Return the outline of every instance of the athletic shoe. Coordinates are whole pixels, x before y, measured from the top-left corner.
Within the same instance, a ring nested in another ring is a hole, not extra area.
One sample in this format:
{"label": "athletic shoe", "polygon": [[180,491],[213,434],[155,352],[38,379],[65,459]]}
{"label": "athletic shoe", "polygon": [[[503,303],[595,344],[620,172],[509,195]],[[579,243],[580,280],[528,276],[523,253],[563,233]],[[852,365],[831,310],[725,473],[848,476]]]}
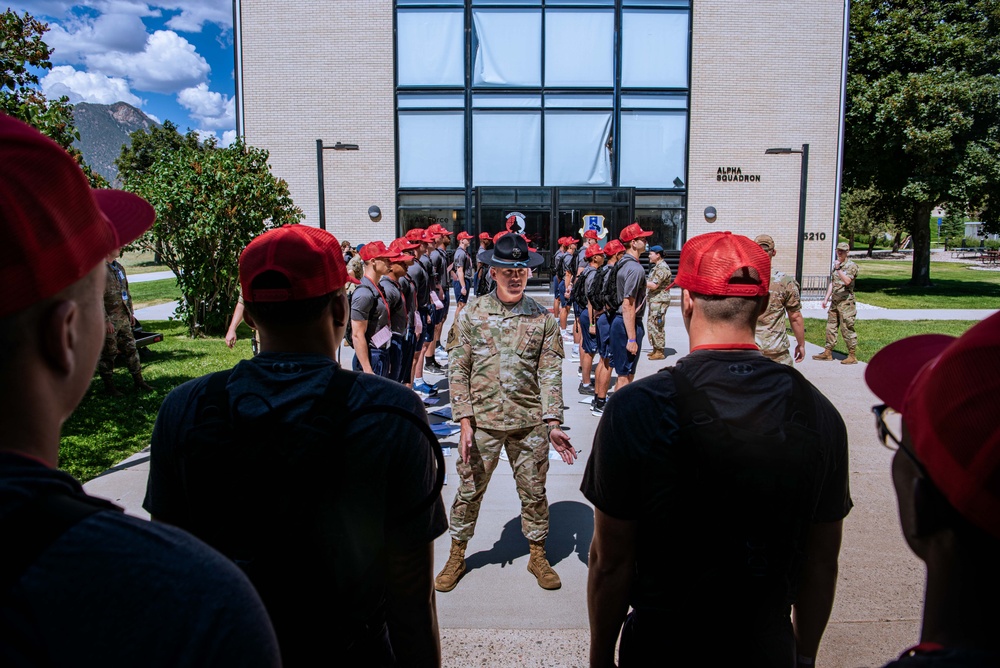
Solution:
{"label": "athletic shoe", "polygon": [[447,351],[439,342],[435,350],[435,354],[439,353],[443,355],[447,356]]}
{"label": "athletic shoe", "polygon": [[606,404],[606,400],[599,400],[595,398],[594,406],[592,406],[591,413],[594,416],[600,417],[603,416],[604,410]]}
{"label": "athletic shoe", "polygon": [[445,375],[447,367],[447,365],[440,365],[437,361],[430,358],[426,358],[424,364],[425,371],[438,375]]}
{"label": "athletic shoe", "polygon": [[594,400],[594,396],[590,395],[591,396],[586,396],[577,403],[582,404],[593,406]]}
{"label": "athletic shoe", "polygon": [[416,392],[433,396],[437,395],[438,389],[434,386],[428,385],[426,382],[414,383],[413,388]]}
{"label": "athletic shoe", "polygon": [[581,383],[578,388],[578,393],[582,395],[588,395],[595,396],[595,390],[592,385],[588,386]]}

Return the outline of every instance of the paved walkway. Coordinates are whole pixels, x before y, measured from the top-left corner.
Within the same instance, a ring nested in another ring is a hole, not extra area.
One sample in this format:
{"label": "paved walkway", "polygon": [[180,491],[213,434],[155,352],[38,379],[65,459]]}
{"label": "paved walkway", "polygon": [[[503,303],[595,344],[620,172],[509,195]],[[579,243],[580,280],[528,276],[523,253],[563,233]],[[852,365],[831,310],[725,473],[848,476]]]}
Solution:
{"label": "paved walkway", "polygon": [[[485,498],[476,534],[467,550],[470,570],[455,591],[437,596],[445,666],[586,666],[589,638],[586,603],[587,553],[593,530],[593,509],[578,490],[598,420],[577,394],[577,363],[565,360],[563,368],[566,421],[574,445],[583,452],[575,466],[552,460],[547,486],[552,522],[547,551],[564,584],[555,592],[542,591],[526,571],[528,546],[520,531],[520,506],[509,467],[499,466]],[[889,473],[891,455],[875,438],[870,407],[878,402],[863,383],[864,363],[848,366],[808,358],[822,349],[809,343],[807,358],[798,368],[837,405],[849,429],[851,486],[855,507],[846,521],[836,602],[817,663],[820,667],[880,666],[918,640],[923,578],[923,565],[910,553],[901,537]],[[148,467],[148,453],[141,453],[85,485],[88,491],[121,504],[132,514],[144,516],[141,506]],[[666,316],[667,361],[650,364],[643,355],[636,376],[645,377],[688,353],[687,338],[678,308],[672,307]],[[438,568],[446,560],[450,539],[446,534],[435,542],[435,563]],[[442,495],[449,507],[455,491],[453,474]],[[973,316],[920,311],[922,319],[933,313],[966,319]],[[249,356],[249,343],[242,341],[237,344]],[[458,436],[443,441],[450,451]],[[343,348],[343,360],[348,361],[353,352]],[[453,473],[454,457],[447,458],[448,466]],[[961,312],[985,317],[986,312]]]}

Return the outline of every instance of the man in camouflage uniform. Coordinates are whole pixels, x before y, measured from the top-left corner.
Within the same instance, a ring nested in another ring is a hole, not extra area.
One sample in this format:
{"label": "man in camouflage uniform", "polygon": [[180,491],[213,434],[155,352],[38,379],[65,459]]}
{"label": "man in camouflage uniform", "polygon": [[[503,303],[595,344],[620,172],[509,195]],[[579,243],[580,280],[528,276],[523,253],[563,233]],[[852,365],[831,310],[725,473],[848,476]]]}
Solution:
{"label": "man in camouflage uniform", "polygon": [[120,252],[120,248],[115,248],[106,256],[107,276],[104,294],[106,333],[105,344],[98,365],[98,372],[104,383],[107,393],[113,396],[123,396],[114,385],[113,374],[115,360],[120,350],[126,359],[126,364],[132,376],[136,389],[143,392],[154,389],[143,380],[139,357],[132,328],[135,322],[133,305],[129,291],[127,278],[123,267],[117,261]]}
{"label": "man in camouflage uniform", "polygon": [[796,341],[794,362],[800,362],[804,359],[805,345],[804,319],[801,312],[800,289],[794,278],[776,269],[773,263],[776,252],[773,238],[765,234],[756,236],[755,242],[772,257],[772,271],[769,290],[770,294],[767,309],[758,318],[755,335],[756,342],[764,356],[776,362],[790,366],[794,365],[792,356],[789,351],[789,342],[785,325],[786,312]]}
{"label": "man in camouflage uniform", "polygon": [[568,465],[577,457],[568,435],[559,428],[562,420],[562,390],[561,367],[564,350],[557,322],[549,311],[524,294],[529,269],[543,263],[542,257],[528,250],[527,242],[518,234],[505,234],[496,242],[495,249],[480,253],[479,260],[489,265],[496,290],[470,302],[458,317],[448,339],[450,388],[453,420],[461,424],[457,469],[461,482],[452,507],[450,521],[452,541],[449,559],[434,581],[438,592],[452,591],[465,572],[465,550],[475,528],[483,495],[504,449],[511,464],[521,504],[522,530],[530,545],[529,570],[543,589],[559,589],[561,582],[546,558],[544,546],[548,534],[549,516],[545,487],[550,442]]}
{"label": "man in camouflage uniform", "polygon": [[358,284],[359,284],[364,272],[364,261],[361,256],[360,251],[364,244],[359,244],[354,253],[346,265],[348,277],[354,279],[345,286],[346,294],[350,297]]}
{"label": "man in camouflage uniform", "polygon": [[848,259],[849,244],[841,242],[836,248],[837,260],[834,261],[831,273],[831,280],[822,304],[825,309],[829,303],[825,350],[820,354],[812,356],[814,360],[833,361],[832,351],[837,342],[837,331],[839,327],[848,349],[848,355],[840,364],[856,364],[857,335],[855,331],[856,305],[854,294],[858,268],[857,264]]}
{"label": "man in camouflage uniform", "polygon": [[650,272],[647,281],[647,298],[649,306],[649,312],[647,326],[653,351],[647,355],[650,360],[665,360],[665,335],[664,326],[665,316],[670,304],[670,294],[669,289],[672,273],[663,256],[663,246],[655,245],[649,249]]}

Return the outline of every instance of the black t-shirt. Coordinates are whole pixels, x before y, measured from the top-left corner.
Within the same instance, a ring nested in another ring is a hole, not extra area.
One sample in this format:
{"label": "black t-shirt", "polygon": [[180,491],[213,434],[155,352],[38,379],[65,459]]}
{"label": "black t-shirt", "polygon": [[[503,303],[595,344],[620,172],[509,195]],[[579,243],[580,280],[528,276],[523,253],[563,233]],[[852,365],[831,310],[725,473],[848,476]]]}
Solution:
{"label": "black t-shirt", "polygon": [[419,263],[424,270],[427,277],[427,303],[430,303],[430,291],[432,290],[439,284],[435,266],[429,254],[423,254],[418,260]]}
{"label": "black t-shirt", "polygon": [[351,321],[367,321],[365,337],[369,342],[375,334],[383,328],[389,325],[389,313],[387,309],[387,303],[379,289],[367,277],[363,277],[351,296]]}
{"label": "black t-shirt", "polygon": [[444,284],[447,279],[447,264],[448,264],[446,252],[440,249],[436,248],[430,252],[430,260],[433,267],[433,282],[436,287]]}
{"label": "black t-shirt", "polygon": [[[730,545],[729,527],[740,526],[746,516],[773,519],[784,517],[777,504],[780,495],[739,499],[719,512],[710,499],[699,501],[711,489],[727,490],[727,482],[718,475],[739,451],[724,438],[709,448],[695,447],[693,436],[678,434],[691,418],[678,419],[678,395],[672,374],[666,370],[628,385],[608,403],[594,439],[594,451],[587,464],[581,490],[596,507],[611,517],[638,522],[635,584],[630,599],[634,607],[691,619],[691,624],[703,624],[698,614],[720,615],[720,605],[738,617],[763,606],[780,616],[795,597],[799,566],[789,566],[788,582],[766,592],[769,601],[740,601],[725,580],[737,576],[724,571],[728,559],[746,545],[712,550],[712,545]],[[803,463],[795,477],[805,495],[797,508],[807,508],[786,522],[790,528],[772,541],[781,553],[770,557],[773,562],[795,561],[796,549],[785,549],[785,540],[802,541],[809,523],[843,520],[852,506],[848,482],[847,432],[839,413],[825,397],[804,379],[797,383],[792,375],[798,372],[768,360],[755,351],[706,351],[696,351],[677,362],[677,368],[707,399],[722,423],[737,430],[742,437],[763,437],[768,457],[780,457],[777,466],[784,470],[802,458]],[[806,400],[797,405],[807,413],[811,405],[811,436],[785,440],[790,401],[798,389],[805,388]]]}
{"label": "black t-shirt", "polygon": [[419,260],[413,263],[407,270],[409,276],[414,285],[415,295],[418,307],[425,307],[429,302],[429,276],[422,262]]}
{"label": "black t-shirt", "polygon": [[416,288],[413,281],[407,274],[399,278],[398,284],[406,310],[407,316],[407,326],[411,326],[413,322],[412,314],[416,311],[417,306],[416,295]]}

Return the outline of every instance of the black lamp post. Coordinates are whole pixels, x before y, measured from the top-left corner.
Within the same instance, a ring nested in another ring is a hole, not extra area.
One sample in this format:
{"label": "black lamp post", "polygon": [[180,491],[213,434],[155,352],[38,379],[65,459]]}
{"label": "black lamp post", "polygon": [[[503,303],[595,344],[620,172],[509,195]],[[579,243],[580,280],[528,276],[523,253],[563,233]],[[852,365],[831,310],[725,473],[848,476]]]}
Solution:
{"label": "black lamp post", "polygon": [[798,239],[795,278],[801,289],[803,267],[806,218],[806,208],[808,168],[809,144],[803,144],[801,150],[796,150],[789,148],[767,148],[764,155],[801,154],[800,194],[799,204]]}
{"label": "black lamp post", "polygon": [[360,150],[358,144],[344,144],[339,141],[333,146],[324,146],[322,139],[316,139],[317,164],[320,229],[326,230],[325,205],[324,174],[323,150],[352,151]]}

